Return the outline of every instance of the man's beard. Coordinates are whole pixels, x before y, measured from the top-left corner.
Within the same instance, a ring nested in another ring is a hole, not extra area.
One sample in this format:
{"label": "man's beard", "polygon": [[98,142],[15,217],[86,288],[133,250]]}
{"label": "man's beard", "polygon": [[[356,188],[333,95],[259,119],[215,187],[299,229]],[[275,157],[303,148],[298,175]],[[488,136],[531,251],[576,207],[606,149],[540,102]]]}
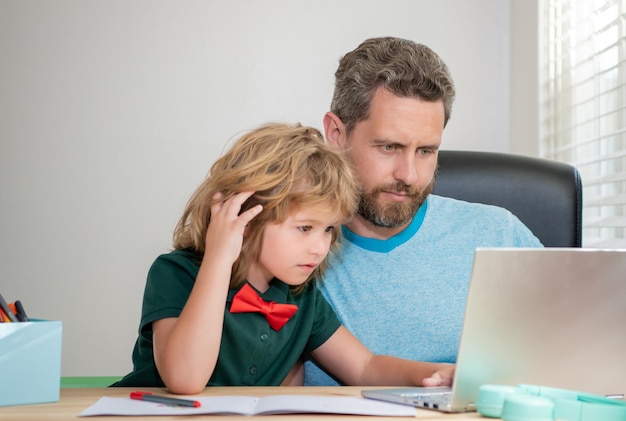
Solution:
{"label": "man's beard", "polygon": [[[362,193],[359,205],[358,214],[366,220],[376,226],[387,228],[395,228],[409,223],[417,212],[420,207],[425,201],[428,195],[433,192],[434,184],[434,179],[421,191],[413,186],[406,185],[400,182],[390,185],[383,185],[375,187],[372,191],[366,193]],[[406,193],[408,200],[386,204],[382,204],[378,202],[381,192],[397,192]]]}

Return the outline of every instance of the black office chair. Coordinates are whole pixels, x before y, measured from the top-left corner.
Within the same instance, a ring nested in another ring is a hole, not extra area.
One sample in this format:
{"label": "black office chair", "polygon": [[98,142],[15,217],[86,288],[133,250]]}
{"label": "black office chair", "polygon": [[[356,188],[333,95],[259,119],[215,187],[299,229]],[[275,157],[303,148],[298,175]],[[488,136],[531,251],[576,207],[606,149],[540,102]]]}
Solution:
{"label": "black office chair", "polygon": [[545,247],[581,247],[582,237],[582,184],[578,169],[568,164],[550,160],[511,154],[488,152],[440,150],[439,155],[439,167],[435,183],[434,194],[450,197],[467,201],[495,205],[508,209],[522,221],[539,239]]}

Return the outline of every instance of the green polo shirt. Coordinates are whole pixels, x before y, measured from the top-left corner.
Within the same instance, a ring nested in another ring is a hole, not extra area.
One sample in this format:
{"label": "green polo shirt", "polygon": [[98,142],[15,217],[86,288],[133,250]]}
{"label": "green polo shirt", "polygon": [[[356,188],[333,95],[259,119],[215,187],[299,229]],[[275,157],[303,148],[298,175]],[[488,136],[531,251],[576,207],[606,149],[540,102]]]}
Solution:
{"label": "green polo shirt", "polygon": [[[264,300],[298,305],[298,311],[278,332],[272,329],[263,315],[259,313],[229,313],[230,304],[237,289],[231,289],[228,294],[224,317],[224,324],[218,360],[212,376],[207,385],[280,385],[302,354],[314,350],[325,342],[341,325],[334,312],[313,282],[309,283],[303,292],[297,295],[291,292],[288,285],[275,278],[266,292],[260,295]],[[133,371],[112,386],[147,387],[163,387],[164,383],[159,375],[154,361],[152,337],[152,322],[160,319],[179,316],[190,294],[199,270],[200,259],[189,251],[178,250],[159,256],[150,268],[144,293],[142,313],[138,337],[133,352]],[[207,334],[214,326],[206,326]]]}

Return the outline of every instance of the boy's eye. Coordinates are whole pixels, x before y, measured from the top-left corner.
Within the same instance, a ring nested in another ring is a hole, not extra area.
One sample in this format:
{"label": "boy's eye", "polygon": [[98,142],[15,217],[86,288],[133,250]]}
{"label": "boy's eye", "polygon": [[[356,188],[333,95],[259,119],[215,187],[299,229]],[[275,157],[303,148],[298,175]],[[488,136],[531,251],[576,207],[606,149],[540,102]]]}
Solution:
{"label": "boy's eye", "polygon": [[326,228],[325,232],[333,232],[335,230],[335,226],[330,226]]}
{"label": "boy's eye", "polygon": [[306,232],[311,230],[313,228],[310,226],[302,226],[298,227],[299,230],[303,232]]}

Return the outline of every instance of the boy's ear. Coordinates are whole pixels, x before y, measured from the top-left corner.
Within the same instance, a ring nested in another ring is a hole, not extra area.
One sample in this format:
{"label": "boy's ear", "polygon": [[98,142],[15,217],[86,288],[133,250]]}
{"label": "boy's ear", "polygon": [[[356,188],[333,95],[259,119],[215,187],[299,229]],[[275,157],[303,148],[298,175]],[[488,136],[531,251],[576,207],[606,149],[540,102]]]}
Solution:
{"label": "boy's ear", "polygon": [[338,147],[342,146],[345,140],[345,126],[339,117],[335,114],[331,112],[327,112],[324,116],[323,121],[325,137],[328,144],[334,147]]}

